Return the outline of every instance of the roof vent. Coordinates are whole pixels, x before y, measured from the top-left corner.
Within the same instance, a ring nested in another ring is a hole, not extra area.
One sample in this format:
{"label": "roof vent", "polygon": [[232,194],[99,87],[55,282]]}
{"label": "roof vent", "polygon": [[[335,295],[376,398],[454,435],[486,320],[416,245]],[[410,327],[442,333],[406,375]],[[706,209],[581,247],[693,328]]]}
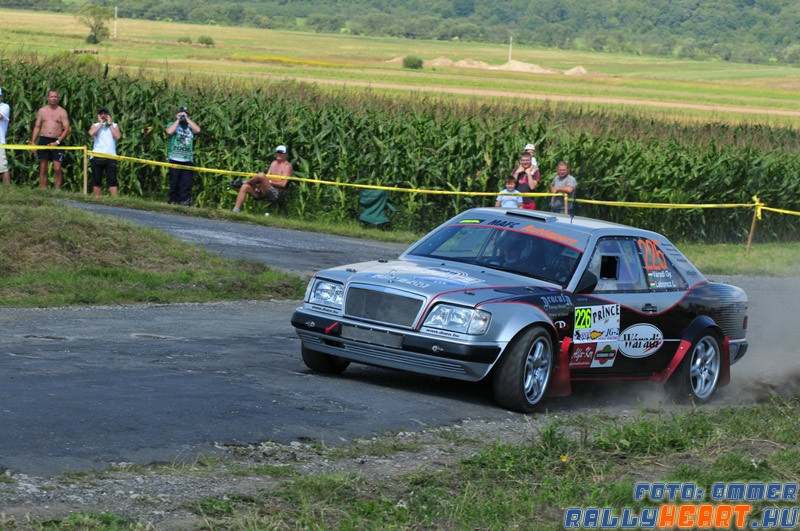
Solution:
{"label": "roof vent", "polygon": [[544,213],[537,211],[526,210],[520,209],[516,209],[507,211],[507,215],[512,216],[516,216],[530,218],[543,222],[548,223],[557,221],[559,218],[553,215]]}

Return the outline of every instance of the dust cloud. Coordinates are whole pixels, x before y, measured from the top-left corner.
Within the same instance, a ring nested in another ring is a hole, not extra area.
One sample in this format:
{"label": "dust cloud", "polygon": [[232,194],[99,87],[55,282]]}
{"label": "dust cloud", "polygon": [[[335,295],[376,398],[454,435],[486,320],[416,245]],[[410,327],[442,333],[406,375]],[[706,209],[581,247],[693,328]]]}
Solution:
{"label": "dust cloud", "polygon": [[749,301],[748,313],[749,321],[747,333],[749,348],[745,357],[731,367],[731,383],[720,390],[715,402],[723,402],[727,404],[745,404],[763,401],[775,396],[786,397],[800,397],[800,357],[797,343],[800,336],[800,278],[724,277],[711,279],[740,286],[747,293]]}

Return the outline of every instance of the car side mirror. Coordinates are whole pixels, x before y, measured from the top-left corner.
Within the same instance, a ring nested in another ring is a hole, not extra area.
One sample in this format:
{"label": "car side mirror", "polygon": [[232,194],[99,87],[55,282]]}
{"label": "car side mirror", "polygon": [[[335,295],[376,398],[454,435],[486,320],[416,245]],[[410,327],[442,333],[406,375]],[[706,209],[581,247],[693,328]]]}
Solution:
{"label": "car side mirror", "polygon": [[598,277],[592,272],[587,270],[583,274],[578,284],[576,289],[576,293],[585,294],[591,293],[595,288],[598,282]]}

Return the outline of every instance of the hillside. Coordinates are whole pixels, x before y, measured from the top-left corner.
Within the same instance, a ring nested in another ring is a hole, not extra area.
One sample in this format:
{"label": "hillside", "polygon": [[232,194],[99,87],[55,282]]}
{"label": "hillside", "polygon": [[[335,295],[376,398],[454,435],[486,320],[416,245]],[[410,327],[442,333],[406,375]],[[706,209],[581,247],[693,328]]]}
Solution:
{"label": "hillside", "polygon": [[[800,65],[800,44],[796,43],[796,22],[800,16],[800,4],[791,0],[676,0],[660,3],[637,0],[601,0],[589,3],[582,0],[441,0],[393,2],[382,0],[292,0],[239,1],[216,0],[200,3],[189,0],[98,0],[94,3],[118,8],[119,17],[154,20],[181,21],[203,24],[244,25],[268,28],[307,28],[314,31],[424,39],[506,42],[562,48],[752,63],[777,62]],[[83,2],[69,0],[0,0],[0,7],[57,11],[72,11]]]}

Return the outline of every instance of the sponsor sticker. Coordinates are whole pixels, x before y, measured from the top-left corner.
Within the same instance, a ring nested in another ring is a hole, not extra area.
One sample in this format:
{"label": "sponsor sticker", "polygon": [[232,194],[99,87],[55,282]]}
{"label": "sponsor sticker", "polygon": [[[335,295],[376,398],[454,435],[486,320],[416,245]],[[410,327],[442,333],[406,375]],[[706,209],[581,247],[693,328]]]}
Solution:
{"label": "sponsor sticker", "polygon": [[660,329],[652,325],[643,323],[630,326],[621,332],[619,339],[619,352],[629,358],[641,358],[650,356],[659,350],[664,342],[663,334]]}
{"label": "sponsor sticker", "polygon": [[583,344],[575,345],[572,355],[569,362],[569,367],[576,369],[584,369],[590,367],[594,357],[596,343],[585,343]]}
{"label": "sponsor sticker", "polygon": [[616,357],[617,351],[611,343],[605,343],[603,344],[598,344],[595,350],[594,356],[590,365],[591,368],[605,368],[612,367]]}
{"label": "sponsor sticker", "polygon": [[612,343],[582,343],[574,346],[574,349],[569,361],[569,368],[574,369],[601,368],[612,367],[616,356],[616,351]]}
{"label": "sponsor sticker", "polygon": [[581,307],[575,308],[575,319],[573,337],[573,343],[602,342],[612,342],[617,341],[619,337],[620,315],[620,304],[608,304],[606,305]]}

